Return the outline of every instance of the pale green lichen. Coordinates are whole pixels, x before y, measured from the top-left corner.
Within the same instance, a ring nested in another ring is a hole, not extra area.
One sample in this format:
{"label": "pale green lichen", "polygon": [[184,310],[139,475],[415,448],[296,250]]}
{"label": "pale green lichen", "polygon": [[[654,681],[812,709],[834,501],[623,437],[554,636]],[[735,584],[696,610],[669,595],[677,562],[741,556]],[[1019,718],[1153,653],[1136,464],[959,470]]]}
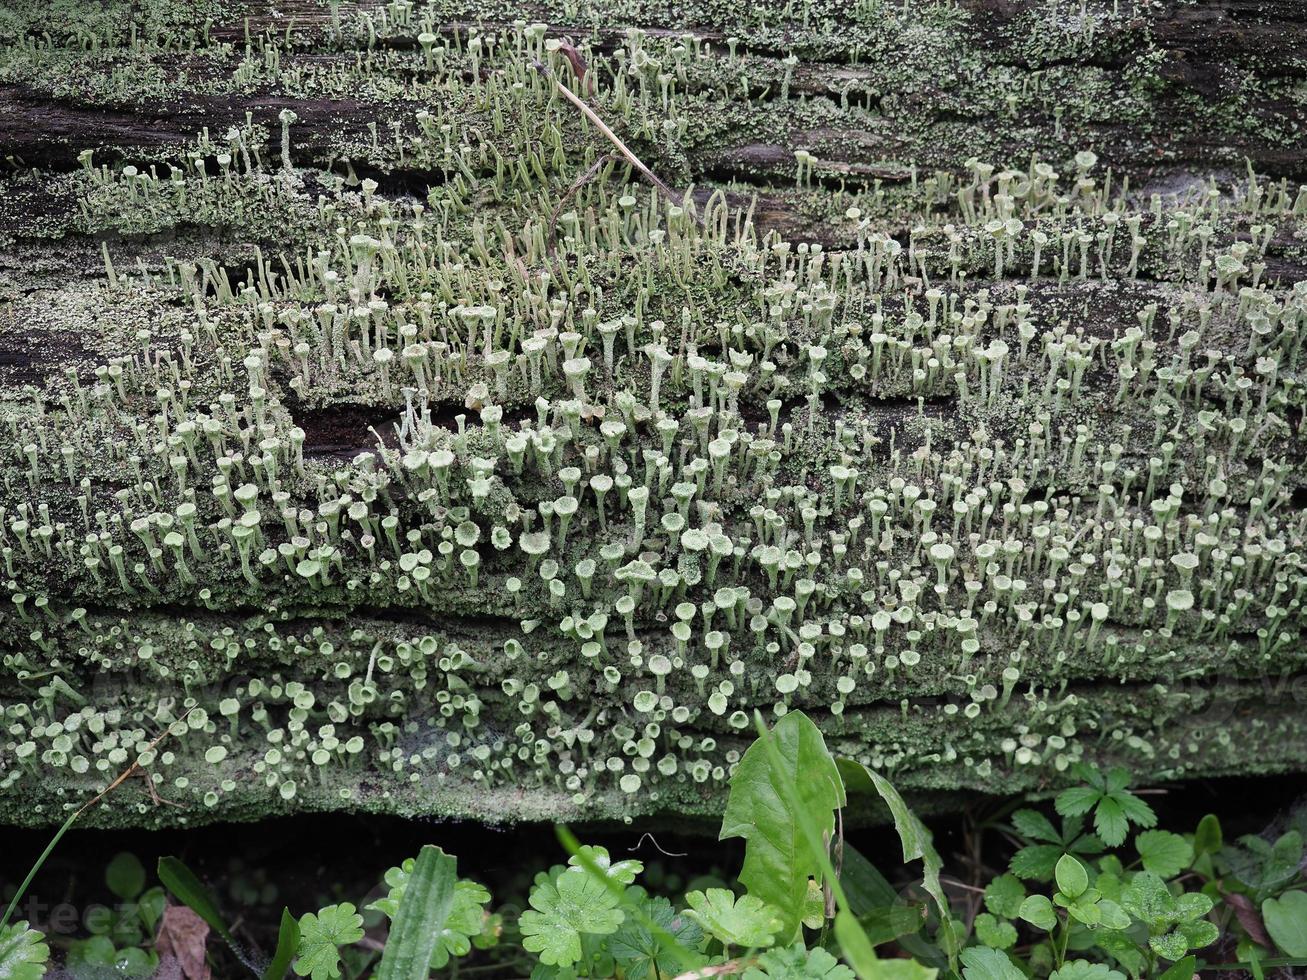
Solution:
{"label": "pale green lichen", "polygon": [[[1113,757],[1160,777],[1307,765],[1307,743],[1291,685],[1267,705],[1263,677],[1288,678],[1303,661],[1302,373],[1307,283],[1285,284],[1270,272],[1277,230],[1302,231],[1307,191],[1265,180],[1137,200],[1088,153],[906,173],[901,183],[824,189],[820,150],[797,157],[778,196],[820,219],[838,248],[782,240],[723,192],[666,199],[599,157],[611,148],[553,88],[571,69],[543,26],[518,25],[495,36],[448,32],[375,64],[448,94],[340,155],[432,174],[420,199],[356,173],[294,167],[298,118],[206,135],[167,164],[139,165],[84,155],[66,233],[163,234],[189,225],[280,245],[221,260],[191,253],[134,265],[106,243],[102,279],[13,297],[10,322],[86,335],[55,373],[0,403],[0,546],[4,583],[0,816],[45,823],[107,783],[165,728],[175,733],[142,761],[161,795],[190,809],[152,809],[147,796],[108,800],[96,813],[107,822],[194,820],[333,807],[506,818],[712,812],[758,711],[809,710],[841,750],[920,790],[1009,790],[1053,780],[1076,759]],[[593,103],[633,139],[674,162],[692,78],[710,50],[636,35],[594,77]],[[433,26],[393,3],[378,35],[414,37]]]}

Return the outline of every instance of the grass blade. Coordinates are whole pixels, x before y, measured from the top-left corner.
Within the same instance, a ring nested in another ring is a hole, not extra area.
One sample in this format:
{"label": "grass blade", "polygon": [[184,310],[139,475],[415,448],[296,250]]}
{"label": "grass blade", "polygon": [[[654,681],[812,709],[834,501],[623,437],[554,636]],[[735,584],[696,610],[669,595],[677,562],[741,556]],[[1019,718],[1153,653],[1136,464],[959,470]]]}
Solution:
{"label": "grass blade", "polygon": [[277,946],[272,959],[262,975],[262,980],[283,980],[297,951],[300,932],[297,919],[284,907],[278,937]]}
{"label": "grass blade", "polygon": [[457,876],[457,860],[433,845],[426,845],[420,851],[395,915],[376,976],[378,980],[424,980],[430,975],[430,964],[440,932],[444,929],[452,904]]}

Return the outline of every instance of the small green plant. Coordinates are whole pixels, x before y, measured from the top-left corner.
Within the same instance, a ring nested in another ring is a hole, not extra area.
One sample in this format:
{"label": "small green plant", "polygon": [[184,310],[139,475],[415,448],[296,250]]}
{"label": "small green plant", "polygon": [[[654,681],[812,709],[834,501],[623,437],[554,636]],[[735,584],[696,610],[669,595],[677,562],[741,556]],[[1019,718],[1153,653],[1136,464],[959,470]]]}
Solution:
{"label": "small green plant", "polygon": [[164,889],[157,886],[146,889],[146,870],[135,855],[123,851],[110,860],[105,873],[105,882],[110,891],[119,901],[112,906],[102,906],[95,909],[95,914],[88,914],[86,924],[92,935],[88,938],[74,940],[69,947],[65,963],[70,967],[111,969],[125,977],[152,977],[159,965],[159,956],[150,946],[162,914],[166,899]]}

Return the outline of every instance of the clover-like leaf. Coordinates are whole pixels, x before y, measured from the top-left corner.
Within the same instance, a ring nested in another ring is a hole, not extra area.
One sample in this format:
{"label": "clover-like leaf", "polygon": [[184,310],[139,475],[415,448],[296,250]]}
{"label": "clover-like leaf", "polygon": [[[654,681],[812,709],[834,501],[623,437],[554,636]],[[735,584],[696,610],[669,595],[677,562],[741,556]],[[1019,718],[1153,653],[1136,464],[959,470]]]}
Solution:
{"label": "clover-like leaf", "polygon": [[[658,976],[674,976],[703,963],[704,957],[696,950],[703,937],[702,928],[689,914],[676,912],[666,898],[660,896],[652,898],[645,897],[638,900],[643,916],[629,915],[607,942],[608,949],[627,980],[642,980],[653,972]],[[650,928],[650,924],[657,927],[660,932]]]}
{"label": "clover-like leaf", "polygon": [[45,975],[50,952],[42,933],[29,928],[27,921],[21,920],[0,928],[0,977],[4,980],[38,980]]}
{"label": "clover-like leaf", "polygon": [[692,891],[685,896],[690,908],[688,913],[706,930],[725,945],[752,948],[765,947],[771,944],[784,925],[779,913],[776,909],[755,896],[747,895],[738,898],[728,888],[710,888],[705,891]]}
{"label": "clover-like leaf", "polygon": [[800,943],[791,946],[768,950],[759,956],[755,965],[746,970],[743,975],[744,980],[855,980],[856,975],[852,970],[837,961],[831,953],[819,947],[809,950]]}
{"label": "clover-like leaf", "polygon": [[603,882],[582,869],[572,868],[558,875],[554,881],[536,884],[529,897],[531,908],[522,913],[519,922],[525,948],[538,955],[545,965],[565,967],[579,961],[582,956],[581,934],[608,935],[617,930],[624,920],[624,914],[618,909],[619,899]]}
{"label": "clover-like leaf", "polygon": [[1150,830],[1139,833],[1135,839],[1135,845],[1140,855],[1144,868],[1164,878],[1175,877],[1193,861],[1194,849],[1184,838],[1177,834],[1161,830]]}
{"label": "clover-like leaf", "polygon": [[[645,868],[642,862],[631,859],[613,862],[607,849],[601,846],[583,845],[578,850],[611,879],[623,885],[631,885],[637,876]],[[574,854],[569,859],[569,865],[578,868],[584,868],[581,858]]]}
{"label": "clover-like leaf", "polygon": [[1185,937],[1177,929],[1160,936],[1149,936],[1149,947],[1161,957],[1174,961],[1184,958],[1190,947]]}
{"label": "clover-like leaf", "polygon": [[363,937],[363,920],[351,903],[343,903],[322,908],[316,913],[306,913],[299,920],[300,935],[297,958],[293,968],[299,976],[310,976],[314,980],[328,980],[340,976],[340,962],[339,947],[357,942]]}

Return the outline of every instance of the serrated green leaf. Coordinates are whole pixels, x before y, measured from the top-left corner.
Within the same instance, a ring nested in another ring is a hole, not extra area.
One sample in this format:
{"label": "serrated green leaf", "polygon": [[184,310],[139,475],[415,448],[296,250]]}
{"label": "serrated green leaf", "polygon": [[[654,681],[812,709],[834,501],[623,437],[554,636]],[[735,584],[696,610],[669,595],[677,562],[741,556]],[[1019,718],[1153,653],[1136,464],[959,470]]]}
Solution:
{"label": "serrated green leaf", "polygon": [[1129,822],[1119,801],[1112,797],[1103,797],[1094,810],[1094,825],[1095,831],[1102,841],[1110,847],[1116,847],[1124,842],[1128,832]]}
{"label": "serrated green leaf", "polygon": [[28,921],[22,920],[0,927],[0,980],[38,980],[45,975],[50,952],[43,934],[28,927]]}
{"label": "serrated green leaf", "polygon": [[339,947],[354,943],[363,937],[363,920],[351,903],[343,903],[324,907],[316,913],[305,913],[299,920],[299,939],[294,969],[296,975],[309,977],[313,980],[330,980],[341,975]]}
{"label": "serrated green leaf", "polygon": [[1066,789],[1059,793],[1055,799],[1054,804],[1056,811],[1063,816],[1079,816],[1087,814],[1092,810],[1102,797],[1102,793],[1091,787],[1079,786]]}
{"label": "serrated green leaf", "polygon": [[519,920],[524,948],[539,955],[541,961],[547,965],[564,967],[580,961],[582,954],[581,934],[607,935],[617,930],[625,918],[618,908],[620,897],[609,890],[602,881],[580,868],[572,868],[558,875],[556,881],[537,884],[529,896],[530,909],[523,912]]}
{"label": "serrated green leaf", "polygon": [[823,868],[821,855],[813,853],[800,821],[806,816],[827,840],[834,834],[834,810],[846,804],[843,782],[818,727],[801,712],[791,711],[749,746],[734,773],[718,839],[741,837],[746,840],[745,860],[738,877],[750,894],[773,906],[781,917],[781,936],[788,938],[798,932],[810,878],[822,878]]}
{"label": "serrated green leaf", "polygon": [[1141,831],[1135,838],[1135,845],[1145,869],[1155,873],[1164,878],[1173,878],[1190,865],[1194,856],[1194,849],[1184,838],[1177,834],[1160,830]]}
{"label": "serrated green leaf", "polygon": [[985,946],[993,949],[1006,950],[1015,945],[1018,938],[1017,930],[1010,922],[998,918],[988,912],[978,914],[973,924],[977,939]]}
{"label": "serrated green leaf", "polygon": [[1021,879],[1047,881],[1052,878],[1057,861],[1064,852],[1060,846],[1049,844],[1038,844],[1025,846],[1016,852],[1009,864],[1010,871]]}
{"label": "serrated green leaf", "polygon": [[1051,821],[1044,814],[1032,809],[1022,809],[1013,813],[1012,818],[1013,827],[1021,835],[1032,840],[1048,843],[1061,843],[1061,838]]}
{"label": "serrated green leaf", "polygon": [[985,887],[984,903],[987,910],[996,916],[1008,919],[1016,918],[1026,894],[1026,888],[1015,875],[1008,873],[995,878]]}
{"label": "serrated green leaf", "polygon": [[[645,980],[651,973],[661,977],[674,976],[706,961],[697,950],[704,934],[698,923],[687,914],[676,912],[665,897],[639,899],[639,906],[648,922],[637,916],[629,916],[607,942],[608,949],[627,980]],[[654,924],[661,932],[651,929],[648,923]]]}
{"label": "serrated green leaf", "polygon": [[1279,949],[1287,955],[1293,957],[1307,957],[1307,891],[1293,890],[1284,893],[1278,898],[1268,898],[1262,903],[1261,912],[1268,933]]}
{"label": "serrated green leaf", "polygon": [[1050,973],[1049,980],[1126,980],[1125,975],[1101,963],[1094,963],[1087,960],[1079,959],[1067,961],[1061,968]]}
{"label": "serrated green leaf", "polygon": [[[631,885],[645,867],[641,861],[629,859],[613,862],[607,849],[601,846],[581,845],[580,852],[591,860],[595,866],[611,879],[623,885]],[[576,855],[571,855],[567,864],[573,867],[582,867],[582,860]]]}
{"label": "serrated green leaf", "polygon": [[971,947],[962,951],[961,960],[964,967],[962,974],[964,980],[1026,980],[1025,976],[1004,951],[982,947]]}
{"label": "serrated green leaf", "polygon": [[412,872],[405,883],[376,975],[377,980],[424,980],[431,973],[431,963],[453,903],[457,878],[456,859],[446,854],[438,847],[426,844],[419,852]]}
{"label": "serrated green leaf", "polygon": [[692,891],[686,895],[686,901],[690,906],[689,914],[706,930],[725,945],[749,948],[769,947],[785,926],[779,911],[752,894],[737,898],[729,889],[710,888],[705,891]]}
{"label": "serrated green leaf", "polygon": [[791,946],[769,950],[759,955],[756,964],[743,973],[744,980],[855,980],[854,972],[840,963],[827,951],[819,947],[811,950],[806,949],[801,942]]}

